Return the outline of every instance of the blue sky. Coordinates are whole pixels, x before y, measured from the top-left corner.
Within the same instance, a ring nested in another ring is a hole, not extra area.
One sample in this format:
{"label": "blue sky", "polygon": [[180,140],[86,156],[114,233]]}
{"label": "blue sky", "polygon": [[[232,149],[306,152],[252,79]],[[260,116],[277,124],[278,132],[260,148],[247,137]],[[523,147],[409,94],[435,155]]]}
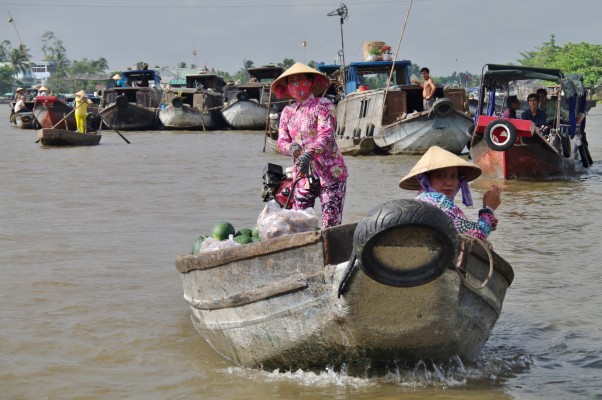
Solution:
{"label": "blue sky", "polygon": [[[151,65],[170,66],[183,62],[234,73],[242,67],[244,60],[252,60],[257,66],[290,58],[303,62],[315,61],[333,63],[341,46],[341,27],[339,17],[328,17],[328,13],[340,7],[338,1],[316,0],[130,0],[126,1],[106,0],[32,0],[12,1],[0,0],[0,11],[5,17],[1,40],[10,40],[14,47],[19,43],[17,31],[25,45],[32,50],[32,59],[42,59],[41,36],[51,30],[64,45],[71,60],[107,58],[111,70],[120,70],[144,60]],[[428,66],[433,76],[448,75],[457,70],[480,73],[483,64],[515,62],[522,52],[534,50],[554,34],[559,45],[571,42],[601,43],[602,0],[413,0],[381,1],[355,0],[345,2],[350,17],[343,23],[343,37],[346,62],[361,60],[363,41],[383,41],[397,49],[410,4],[411,8],[400,45],[398,59],[408,59],[421,66]],[[14,17],[14,25],[8,22],[9,13]]]}

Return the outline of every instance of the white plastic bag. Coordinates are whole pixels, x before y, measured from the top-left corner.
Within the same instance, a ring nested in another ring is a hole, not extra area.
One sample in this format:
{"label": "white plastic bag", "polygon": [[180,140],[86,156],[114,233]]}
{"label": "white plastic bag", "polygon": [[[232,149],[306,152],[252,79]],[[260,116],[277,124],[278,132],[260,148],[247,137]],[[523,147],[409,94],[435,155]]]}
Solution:
{"label": "white plastic bag", "polygon": [[226,248],[238,246],[241,245],[233,240],[233,235],[229,235],[228,239],[221,241],[216,239],[212,237],[208,237],[202,242],[201,247],[201,252],[205,252],[223,249]]}
{"label": "white plastic bag", "polygon": [[281,236],[286,234],[290,234],[316,230],[318,227],[318,221],[314,209],[310,208],[303,210],[290,210],[281,208],[275,200],[269,200],[258,218],[257,225],[260,239],[264,240]]}

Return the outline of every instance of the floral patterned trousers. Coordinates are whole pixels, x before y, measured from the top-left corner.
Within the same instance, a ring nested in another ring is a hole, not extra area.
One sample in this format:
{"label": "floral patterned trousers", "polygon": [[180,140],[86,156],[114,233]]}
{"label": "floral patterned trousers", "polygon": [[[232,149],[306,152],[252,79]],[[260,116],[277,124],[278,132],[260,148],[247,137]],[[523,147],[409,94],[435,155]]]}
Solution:
{"label": "floral patterned trousers", "polygon": [[320,187],[313,187],[307,184],[305,179],[302,179],[294,190],[293,203],[292,209],[299,210],[314,207],[316,198],[319,197],[322,210],[322,228],[339,225],[341,225],[344,202],[346,191],[346,181],[338,181],[328,186]]}

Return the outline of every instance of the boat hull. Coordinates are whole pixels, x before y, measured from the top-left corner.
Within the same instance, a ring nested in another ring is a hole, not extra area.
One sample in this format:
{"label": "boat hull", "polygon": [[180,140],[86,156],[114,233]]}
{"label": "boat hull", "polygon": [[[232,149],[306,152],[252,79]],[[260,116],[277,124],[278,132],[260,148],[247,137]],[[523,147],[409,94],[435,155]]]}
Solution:
{"label": "boat hull", "polygon": [[100,109],[100,115],[105,125],[110,128],[121,130],[145,130],[156,129],[160,127],[160,122],[158,116],[160,109],[163,96],[163,92],[161,89],[146,87],[126,87],[128,88],[109,89],[105,89],[102,94]]}
{"label": "boat hull", "polygon": [[192,130],[212,130],[217,129],[220,127],[217,120],[208,112],[204,112],[187,105],[182,105],[182,107],[176,107],[170,105],[159,112],[159,118],[163,126],[167,129]]}
{"label": "boat hull", "polygon": [[76,131],[69,131],[61,129],[43,128],[38,130],[37,137],[41,144],[47,146],[87,146],[98,145],[101,139],[102,135],[95,132],[90,132],[83,134]]}
{"label": "boat hull", "polygon": [[227,104],[226,104],[222,110],[222,115],[227,124],[233,129],[238,130],[265,130],[267,121],[268,111],[267,107],[250,100],[234,100]]}
{"label": "boat hull", "polygon": [[481,290],[465,283],[469,280],[481,282],[486,281],[490,267],[487,252],[470,240],[462,239],[470,248],[465,259],[463,277],[452,267],[442,269],[441,274],[429,282],[411,287],[399,287],[381,283],[372,278],[354,263],[349,263],[357,224],[348,224],[313,232],[288,235],[266,241],[194,256],[190,255],[177,257],[176,266],[181,275],[185,299],[189,303],[194,326],[216,351],[235,363],[249,367],[307,369],[356,365],[364,372],[364,367],[390,366],[399,361],[414,362],[421,359],[446,360],[455,355],[469,361],[476,360],[500,314],[506,291],[513,278],[512,268],[498,255],[492,252],[493,272],[487,285]]}

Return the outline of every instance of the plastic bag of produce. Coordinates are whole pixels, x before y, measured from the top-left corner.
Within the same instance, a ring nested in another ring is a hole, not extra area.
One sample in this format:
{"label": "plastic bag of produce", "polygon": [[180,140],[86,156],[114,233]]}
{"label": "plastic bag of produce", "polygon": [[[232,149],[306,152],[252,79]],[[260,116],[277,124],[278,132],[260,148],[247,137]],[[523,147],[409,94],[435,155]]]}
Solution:
{"label": "plastic bag of produce", "polygon": [[275,200],[269,200],[258,218],[257,225],[260,239],[264,240],[281,236],[286,234],[290,234],[316,230],[318,227],[318,221],[314,209],[310,208],[303,210],[291,210],[281,208]]}
{"label": "plastic bag of produce", "polygon": [[231,247],[239,246],[241,245],[234,240],[234,235],[229,235],[229,238],[225,240],[218,240],[212,237],[208,237],[202,242],[201,247],[201,252],[205,252],[218,250]]}

